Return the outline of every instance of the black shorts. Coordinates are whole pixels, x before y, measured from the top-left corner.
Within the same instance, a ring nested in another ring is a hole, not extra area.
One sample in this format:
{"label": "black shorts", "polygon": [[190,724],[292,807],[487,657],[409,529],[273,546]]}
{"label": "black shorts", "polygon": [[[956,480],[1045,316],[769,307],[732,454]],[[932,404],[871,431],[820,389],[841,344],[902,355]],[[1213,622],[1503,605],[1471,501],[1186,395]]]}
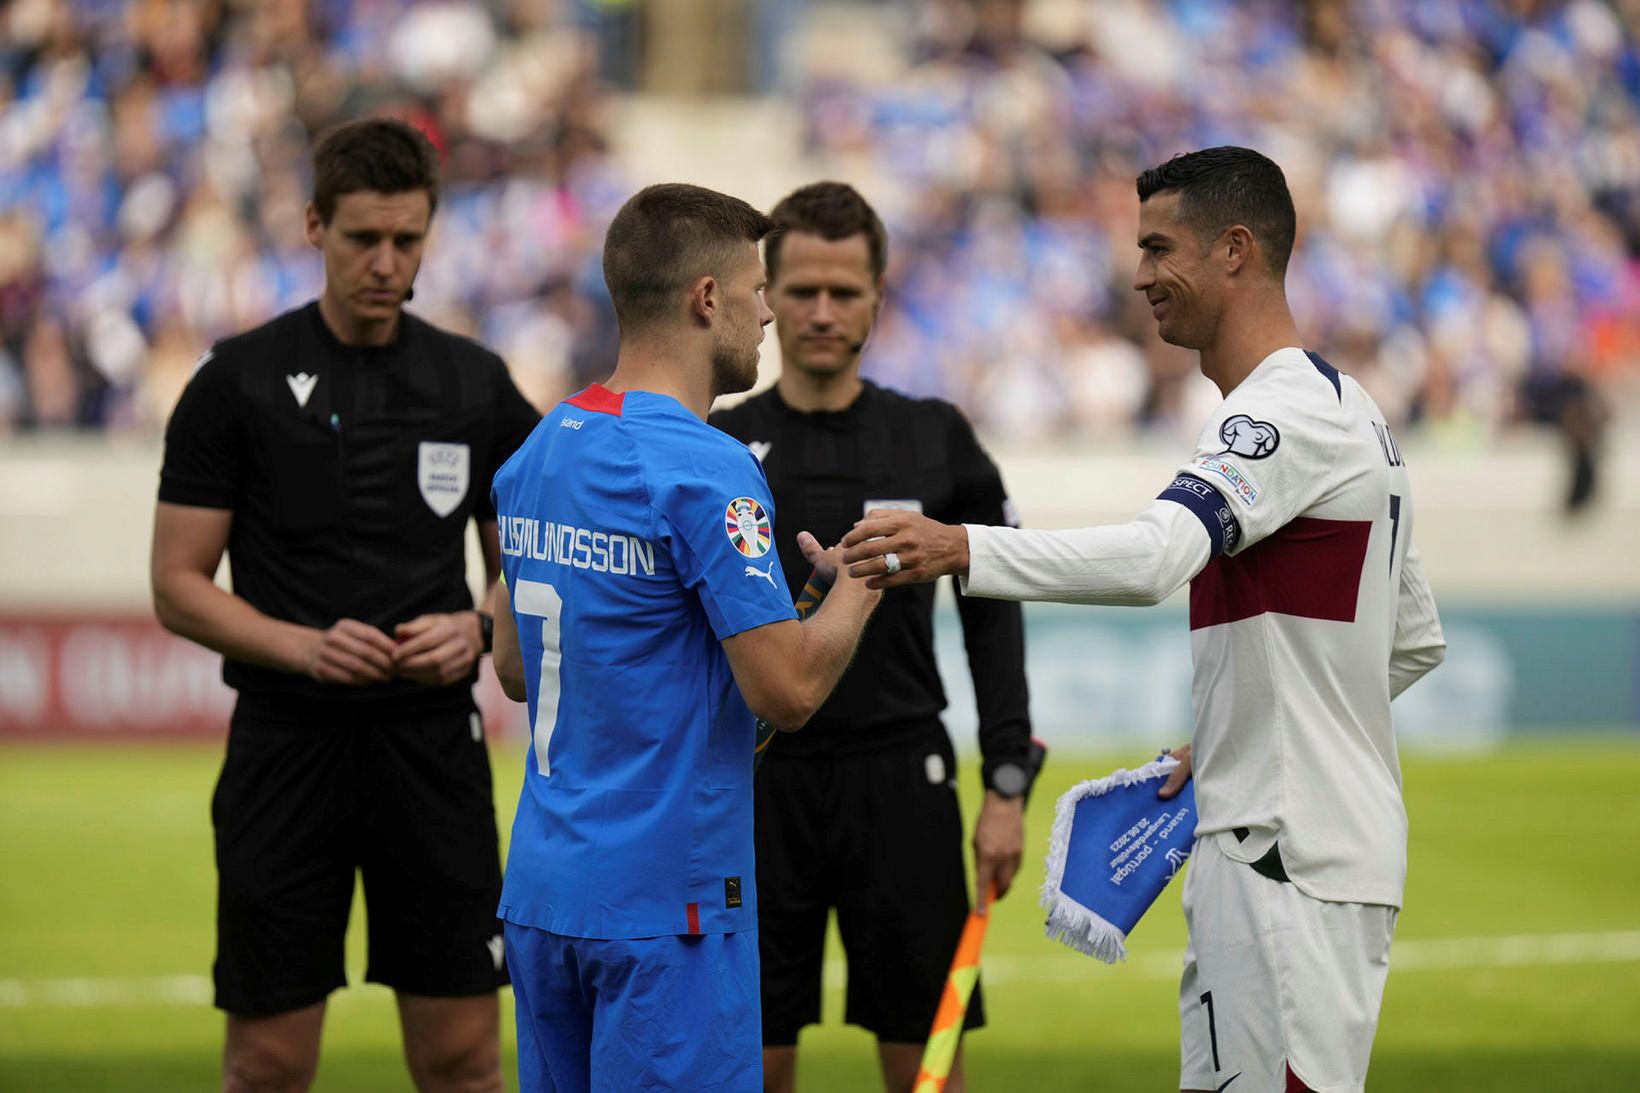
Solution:
{"label": "black shorts", "polygon": [[[801,1027],[819,1022],[824,941],[829,908],[835,907],[848,967],[845,1020],[873,1032],[883,1042],[921,1043],[927,1039],[970,904],[964,864],[963,833],[950,739],[937,720],[909,744],[886,751],[839,757],[781,756],[776,738],[757,776],[755,797],[763,1030],[764,1046],[794,1046]],[[977,984],[963,1026],[970,1029],[984,1025],[983,995]]]}
{"label": "black shorts", "polygon": [[357,871],[362,871],[368,912],[368,979],[409,994],[449,997],[488,993],[507,983],[496,912],[501,878],[488,752],[472,707],[428,711],[356,712],[330,705],[275,703],[241,698],[231,721],[226,758],[212,802],[218,872],[218,948],[214,971],[217,1007],[242,1016],[274,1014],[309,1006],[345,984],[344,941]]}

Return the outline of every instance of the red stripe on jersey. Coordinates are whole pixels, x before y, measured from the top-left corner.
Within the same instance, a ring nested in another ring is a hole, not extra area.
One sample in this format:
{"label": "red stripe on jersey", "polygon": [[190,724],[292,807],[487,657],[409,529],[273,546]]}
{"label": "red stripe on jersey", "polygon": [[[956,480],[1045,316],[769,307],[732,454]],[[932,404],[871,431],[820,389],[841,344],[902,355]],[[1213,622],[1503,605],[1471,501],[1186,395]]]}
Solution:
{"label": "red stripe on jersey", "polygon": [[695,902],[686,904],[687,922],[688,927],[687,933],[691,935],[700,935],[699,904]]}
{"label": "red stripe on jersey", "polygon": [[1285,1093],[1314,1093],[1292,1070],[1290,1063],[1286,1063],[1286,1072]]}
{"label": "red stripe on jersey", "polygon": [[1372,522],[1299,517],[1279,531],[1237,555],[1215,557],[1190,583],[1190,625],[1192,630],[1272,613],[1342,622],[1354,622],[1358,593]]}
{"label": "red stripe on jersey", "polygon": [[565,401],[569,404],[590,411],[610,414],[614,416],[621,416],[622,412],[625,392],[613,393],[596,382]]}

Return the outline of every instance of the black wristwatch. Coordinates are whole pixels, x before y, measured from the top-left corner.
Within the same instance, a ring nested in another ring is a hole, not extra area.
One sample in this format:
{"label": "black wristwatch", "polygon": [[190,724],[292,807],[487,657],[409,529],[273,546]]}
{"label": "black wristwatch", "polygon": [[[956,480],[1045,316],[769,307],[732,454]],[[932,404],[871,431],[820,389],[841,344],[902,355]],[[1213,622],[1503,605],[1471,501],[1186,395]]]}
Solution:
{"label": "black wristwatch", "polygon": [[986,788],[1006,800],[1026,799],[1045,760],[1046,746],[1042,741],[1032,738],[1023,763],[1010,760],[999,764],[990,770],[986,783]]}
{"label": "black wristwatch", "polygon": [[479,621],[481,638],[481,653],[491,653],[493,649],[494,625],[494,615],[477,609],[476,613]]}
{"label": "black wristwatch", "polygon": [[998,765],[991,771],[989,788],[999,796],[1005,799],[1012,800],[1024,797],[1030,786],[1030,777],[1024,766],[1018,763],[1009,762]]}

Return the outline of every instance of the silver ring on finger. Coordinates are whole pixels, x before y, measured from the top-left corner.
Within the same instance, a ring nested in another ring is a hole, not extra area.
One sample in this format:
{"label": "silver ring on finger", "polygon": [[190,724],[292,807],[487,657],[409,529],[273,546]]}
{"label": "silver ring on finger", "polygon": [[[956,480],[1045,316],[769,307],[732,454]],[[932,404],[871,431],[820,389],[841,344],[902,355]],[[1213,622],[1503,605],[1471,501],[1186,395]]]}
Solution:
{"label": "silver ring on finger", "polygon": [[902,564],[896,552],[887,552],[882,556],[885,564],[885,575],[892,576],[900,572],[902,568]]}

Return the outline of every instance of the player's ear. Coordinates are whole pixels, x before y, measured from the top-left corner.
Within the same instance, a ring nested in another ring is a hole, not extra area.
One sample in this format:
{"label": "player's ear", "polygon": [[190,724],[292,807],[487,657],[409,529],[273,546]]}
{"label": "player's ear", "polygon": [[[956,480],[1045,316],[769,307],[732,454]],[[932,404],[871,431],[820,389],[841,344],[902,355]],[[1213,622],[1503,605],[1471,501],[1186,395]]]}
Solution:
{"label": "player's ear", "polygon": [[325,225],[314,203],[310,200],[306,205],[304,213],[305,221],[305,232],[307,240],[316,248],[322,247],[324,229]]}
{"label": "player's ear", "polygon": [[1228,229],[1220,238],[1220,246],[1224,255],[1225,271],[1229,274],[1234,275],[1248,267],[1256,244],[1251,232],[1245,226],[1237,224]]}
{"label": "player's ear", "polygon": [[717,316],[722,306],[722,287],[715,277],[708,274],[697,279],[691,289],[689,299],[689,312],[692,319],[703,326],[710,326]]}

